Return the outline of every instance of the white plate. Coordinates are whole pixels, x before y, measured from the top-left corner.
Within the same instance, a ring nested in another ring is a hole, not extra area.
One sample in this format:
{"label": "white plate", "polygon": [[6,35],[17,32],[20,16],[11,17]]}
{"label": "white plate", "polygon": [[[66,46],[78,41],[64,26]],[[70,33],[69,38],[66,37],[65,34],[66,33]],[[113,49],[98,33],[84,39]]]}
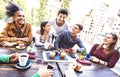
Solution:
{"label": "white plate", "polygon": [[30,67],[31,66],[31,62],[32,61],[28,60],[26,66],[19,66],[19,63],[15,64],[15,67],[19,69],[26,69]]}
{"label": "white plate", "polygon": [[20,46],[16,46],[16,49],[25,49],[25,47],[20,48]]}
{"label": "white plate", "polygon": [[38,42],[34,44],[37,45],[43,46],[44,44],[45,43]]}

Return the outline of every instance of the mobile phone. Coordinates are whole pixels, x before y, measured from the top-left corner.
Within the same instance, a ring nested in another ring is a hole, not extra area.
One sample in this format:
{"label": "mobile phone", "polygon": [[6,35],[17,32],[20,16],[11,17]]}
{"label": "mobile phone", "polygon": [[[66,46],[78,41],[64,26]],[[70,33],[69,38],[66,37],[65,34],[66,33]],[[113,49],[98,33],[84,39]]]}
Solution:
{"label": "mobile phone", "polygon": [[54,69],[56,67],[54,65],[48,64],[47,67],[47,69]]}
{"label": "mobile phone", "polygon": [[69,55],[73,58],[76,58],[75,54],[70,53]]}

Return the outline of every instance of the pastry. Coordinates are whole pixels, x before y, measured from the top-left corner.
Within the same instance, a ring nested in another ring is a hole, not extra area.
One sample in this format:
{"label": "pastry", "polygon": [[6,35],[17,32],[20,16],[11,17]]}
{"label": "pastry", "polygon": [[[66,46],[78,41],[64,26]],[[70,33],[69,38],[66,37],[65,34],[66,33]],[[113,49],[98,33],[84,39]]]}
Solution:
{"label": "pastry", "polygon": [[83,67],[79,64],[77,64],[75,68],[75,70],[80,71],[81,67]]}
{"label": "pastry", "polygon": [[60,58],[63,59],[66,55],[66,53],[65,52],[61,52],[60,54]]}
{"label": "pastry", "polygon": [[55,52],[50,52],[50,58],[54,58],[56,54]]}

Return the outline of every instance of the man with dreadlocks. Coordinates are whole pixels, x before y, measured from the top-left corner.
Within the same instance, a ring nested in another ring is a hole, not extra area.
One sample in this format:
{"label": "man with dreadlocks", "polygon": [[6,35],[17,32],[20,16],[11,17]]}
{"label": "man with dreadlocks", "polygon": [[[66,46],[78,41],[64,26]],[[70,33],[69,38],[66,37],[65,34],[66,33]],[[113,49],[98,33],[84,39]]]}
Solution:
{"label": "man with dreadlocks", "polygon": [[7,6],[4,8],[6,8],[6,12],[5,13],[8,18],[12,18],[14,20],[11,22],[6,24],[5,28],[3,30],[0,34],[0,42],[1,42],[0,44],[3,46],[12,46],[20,44],[24,44],[27,45],[31,43],[32,35],[32,30],[31,25],[26,22],[25,21],[25,17],[21,7],[14,2],[10,1],[9,1]]}

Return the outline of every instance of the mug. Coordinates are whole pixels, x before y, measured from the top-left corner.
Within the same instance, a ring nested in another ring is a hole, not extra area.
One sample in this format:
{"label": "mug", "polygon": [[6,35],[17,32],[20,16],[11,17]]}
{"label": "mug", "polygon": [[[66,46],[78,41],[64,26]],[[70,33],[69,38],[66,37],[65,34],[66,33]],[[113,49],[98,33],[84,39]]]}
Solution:
{"label": "mug", "polygon": [[19,65],[22,66],[26,66],[27,60],[28,62],[29,55],[26,53],[22,53],[20,54],[19,55]]}

